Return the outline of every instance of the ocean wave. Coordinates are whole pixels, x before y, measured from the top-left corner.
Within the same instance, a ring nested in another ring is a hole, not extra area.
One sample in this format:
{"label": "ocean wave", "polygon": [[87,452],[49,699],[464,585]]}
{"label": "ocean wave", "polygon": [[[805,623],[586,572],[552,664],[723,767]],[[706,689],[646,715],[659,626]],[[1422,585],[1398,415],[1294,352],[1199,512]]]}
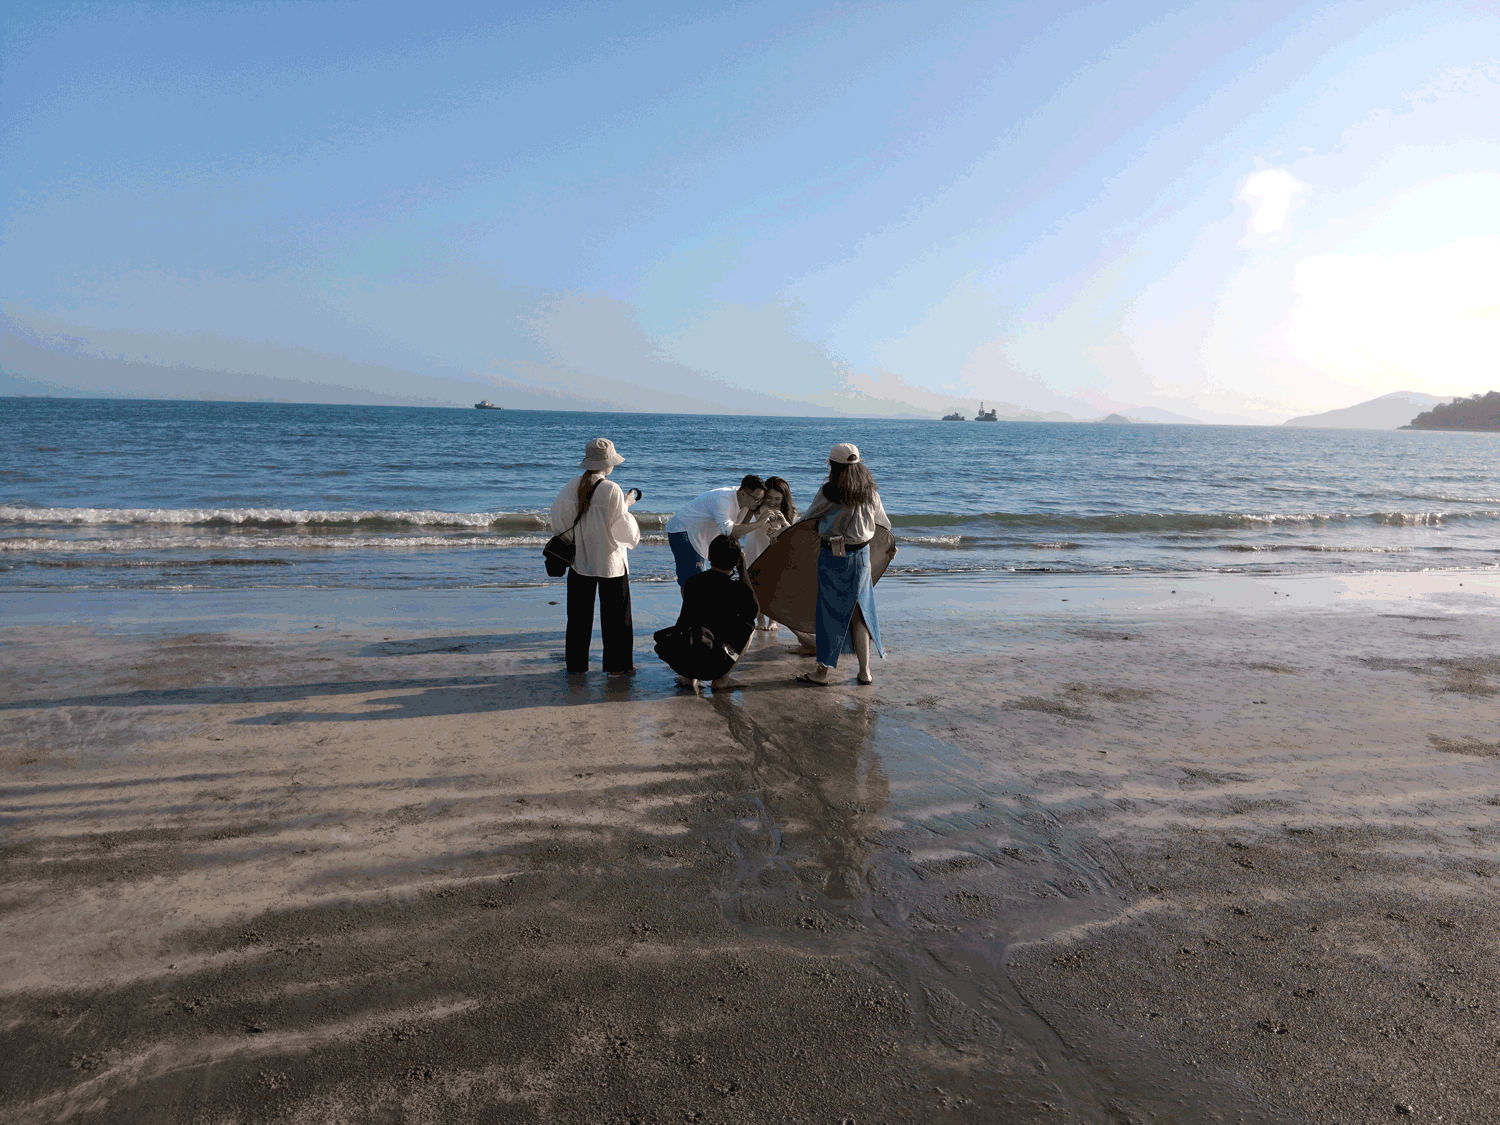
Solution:
{"label": "ocean wave", "polygon": [[903,536],[899,535],[894,537],[897,543],[925,546],[942,547],[957,547],[961,545],[964,537],[959,535],[945,536]]}
{"label": "ocean wave", "polygon": [[548,538],[540,535],[512,535],[508,536],[351,536],[336,538],[310,538],[286,536],[243,538],[220,536],[138,536],[102,539],[15,538],[0,540],[0,552],[108,553],[141,551],[224,550],[334,550],[422,548],[489,548],[542,547]]}
{"label": "ocean wave", "polygon": [[545,527],[549,519],[545,513],[499,511],[471,513],[430,510],[319,510],[272,508],[53,508],[0,505],[0,524],[41,524],[289,528],[294,527],[325,528],[382,526],[480,528],[513,527],[519,530]]}
{"label": "ocean wave", "polygon": [[[0,506],[0,525],[214,527],[254,529],[304,529],[312,534],[386,528],[447,528],[499,531],[534,532],[548,528],[548,513],[540,511],[457,512],[433,509],[302,509],[271,507],[110,508],[33,506],[15,502]],[[1437,526],[1458,522],[1500,521],[1500,508],[1457,508],[1445,510],[1341,512],[1129,512],[1102,514],[1044,512],[904,513],[891,515],[893,528],[984,530],[985,526],[1015,531],[1059,531],[1113,534],[1188,533],[1362,524],[1386,526]],[[640,511],[635,513],[642,529],[662,530],[670,514]],[[939,543],[949,536],[916,536],[908,541]]]}
{"label": "ocean wave", "polygon": [[1242,512],[1199,513],[1151,513],[1081,514],[992,512],[970,515],[943,513],[908,513],[891,516],[893,528],[979,528],[986,524],[1014,531],[1033,531],[1063,530],[1112,534],[1175,533],[1257,530],[1362,524],[1377,526],[1436,526],[1459,522],[1484,522],[1500,520],[1500,509],[1425,511],[1375,511],[1363,513],[1314,512],[1266,513]]}
{"label": "ocean wave", "polygon": [[274,558],[214,558],[197,560],[88,559],[39,560],[34,564],[42,567],[59,569],[108,568],[134,569],[155,568],[177,569],[226,566],[239,567],[292,566],[291,560]]}
{"label": "ocean wave", "polygon": [[1235,543],[1215,545],[1214,549],[1246,553],[1270,553],[1295,551],[1315,553],[1355,553],[1392,554],[1409,553],[1412,548],[1405,546],[1381,546],[1377,545],[1343,546],[1320,544],[1252,544]]}

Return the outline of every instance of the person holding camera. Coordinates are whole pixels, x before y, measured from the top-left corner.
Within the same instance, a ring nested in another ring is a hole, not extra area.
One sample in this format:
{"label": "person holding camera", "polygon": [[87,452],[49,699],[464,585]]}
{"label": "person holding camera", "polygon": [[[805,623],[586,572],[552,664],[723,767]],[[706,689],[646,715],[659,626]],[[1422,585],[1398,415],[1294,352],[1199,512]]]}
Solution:
{"label": "person holding camera", "polygon": [[700,495],[673,515],[665,527],[669,545],[673,553],[679,586],[683,586],[689,578],[709,567],[708,548],[714,537],[723,534],[737,538],[757,525],[750,512],[758,506],[765,494],[765,484],[759,476],[751,474],[744,477],[738,489],[726,487],[712,490]]}
{"label": "person holding camera", "polygon": [[589,441],[579,466],[584,472],[564,486],[552,505],[550,520],[553,533],[572,532],[575,554],[567,575],[565,664],[568,675],[584,674],[588,669],[596,590],[598,596],[603,670],[610,675],[633,674],[633,623],[630,598],[627,552],[640,543],[640,529],[630,509],[641,497],[639,489],[632,489],[629,496],[607,477],[623,460],[609,439],[599,438]]}

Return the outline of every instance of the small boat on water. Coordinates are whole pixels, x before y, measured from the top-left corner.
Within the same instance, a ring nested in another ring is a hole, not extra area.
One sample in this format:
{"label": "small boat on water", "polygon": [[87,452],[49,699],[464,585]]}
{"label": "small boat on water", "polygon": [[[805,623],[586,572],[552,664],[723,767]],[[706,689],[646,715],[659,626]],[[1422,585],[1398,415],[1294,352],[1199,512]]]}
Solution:
{"label": "small boat on water", "polygon": [[963,421],[967,420],[961,412],[956,411],[954,412],[943,416],[941,420],[946,421]]}
{"label": "small boat on water", "polygon": [[979,413],[976,415],[975,420],[981,422],[998,422],[997,410],[992,409],[986,412],[982,401]]}
{"label": "small boat on water", "polygon": [[503,410],[504,408],[496,405],[486,398],[478,403],[474,404],[476,409],[485,410]]}

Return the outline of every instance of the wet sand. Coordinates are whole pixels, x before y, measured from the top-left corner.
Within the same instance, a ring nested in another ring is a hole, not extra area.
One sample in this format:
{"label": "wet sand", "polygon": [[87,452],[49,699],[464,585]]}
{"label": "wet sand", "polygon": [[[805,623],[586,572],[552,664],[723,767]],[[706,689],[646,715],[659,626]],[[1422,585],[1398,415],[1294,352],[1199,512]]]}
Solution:
{"label": "wet sand", "polygon": [[1314,583],[1096,584],[1060,581],[1007,588],[881,583],[888,658],[871,688],[792,684],[805,663],[764,642],[741,665],[741,693],[677,692],[643,637],[669,610],[664,592],[638,594],[638,676],[571,681],[560,673],[561,623],[544,590],[498,597],[472,621],[453,603],[323,599],[318,613],[241,594],[238,606],[130,598],[131,615],[87,605],[8,605],[0,686],[0,1056],[0,1117],[17,1122],[731,1121],[884,1122],[1344,1122],[1495,1119],[1500,663],[1492,582],[1385,578],[1331,596]]}

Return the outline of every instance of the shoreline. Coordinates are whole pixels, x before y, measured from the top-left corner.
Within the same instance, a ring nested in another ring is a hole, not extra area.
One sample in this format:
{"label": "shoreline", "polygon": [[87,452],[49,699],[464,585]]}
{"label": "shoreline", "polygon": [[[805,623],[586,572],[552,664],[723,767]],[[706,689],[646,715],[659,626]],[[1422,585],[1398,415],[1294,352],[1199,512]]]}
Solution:
{"label": "shoreline", "polygon": [[[1098,575],[889,575],[878,585],[882,618],[987,611],[1015,614],[1117,613],[1210,609],[1235,612],[1280,611],[1282,606],[1343,612],[1388,612],[1415,602],[1444,613],[1500,613],[1500,569],[1259,576],[1202,573]],[[437,625],[470,624],[490,628],[563,626],[562,581],[529,586],[391,590],[338,588],[0,590],[0,629],[93,622],[126,631],[214,620],[229,629],[297,633],[318,627],[386,627],[418,619]],[[632,600],[638,638],[675,621],[679,594],[674,581],[633,582]]]}
{"label": "shoreline", "polygon": [[1492,643],[1500,574],[1446,572],[1413,576],[882,581],[877,594],[889,651],[872,688],[796,686],[798,660],[762,638],[744,658],[735,694],[681,693],[649,650],[649,624],[675,613],[675,586],[637,597],[638,675],[624,680],[560,675],[561,586],[471,592],[317,592],[133,592],[68,607],[0,595],[7,676],[1,686],[0,1049],[17,1062],[0,1095],[8,1121],[835,1121],[1362,1122],[1406,1115],[1476,1121],[1490,1111],[1499,943],[1500,661]]}

